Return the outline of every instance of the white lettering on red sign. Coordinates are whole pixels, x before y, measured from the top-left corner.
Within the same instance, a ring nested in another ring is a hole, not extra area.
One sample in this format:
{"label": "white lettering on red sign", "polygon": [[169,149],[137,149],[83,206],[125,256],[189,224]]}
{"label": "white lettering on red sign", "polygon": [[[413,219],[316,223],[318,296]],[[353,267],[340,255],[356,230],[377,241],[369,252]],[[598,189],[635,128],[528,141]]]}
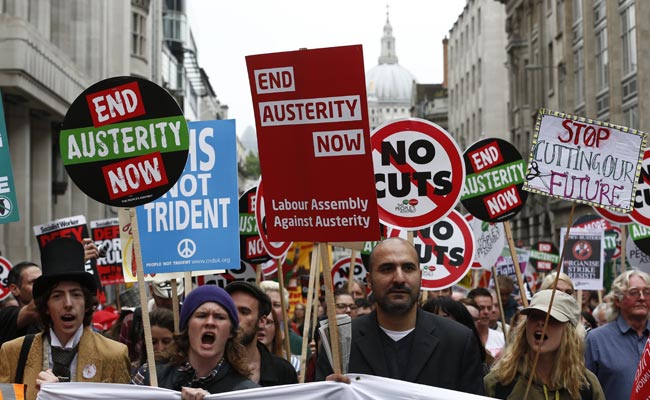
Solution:
{"label": "white lettering on red sign", "polygon": [[358,155],[365,154],[365,147],[363,135],[363,130],[345,130],[321,132],[313,132],[313,140],[315,157]]}
{"label": "white lettering on red sign", "polygon": [[296,99],[279,101],[261,102],[258,104],[261,122],[261,126],[275,126],[340,122],[358,121],[362,119],[360,96],[355,95],[351,96],[346,96],[304,99]]}
{"label": "white lettering on red sign", "polygon": [[128,119],[145,114],[145,110],[137,82],[136,81],[105,90],[87,95],[86,98],[91,114],[94,126],[96,127]]}
{"label": "white lettering on red sign", "polygon": [[295,91],[295,82],[294,78],[293,67],[282,67],[280,68],[273,68],[257,70],[254,71],[256,89],[258,94],[263,94],[285,92],[291,92]]}
{"label": "white lettering on red sign", "polygon": [[167,184],[168,182],[161,155],[159,152],[133,158],[120,162],[104,166],[102,169],[109,191],[109,196],[111,199],[118,198]]}
{"label": "white lettering on red sign", "polygon": [[491,167],[498,164],[503,163],[503,159],[496,141],[488,144],[468,154],[474,170],[474,172],[479,172],[483,170]]}

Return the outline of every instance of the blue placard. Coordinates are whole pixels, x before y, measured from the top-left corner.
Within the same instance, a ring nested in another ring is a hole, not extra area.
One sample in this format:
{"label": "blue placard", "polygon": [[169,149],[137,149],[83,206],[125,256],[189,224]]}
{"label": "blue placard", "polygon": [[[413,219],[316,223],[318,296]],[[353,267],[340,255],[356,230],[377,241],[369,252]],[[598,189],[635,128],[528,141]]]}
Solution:
{"label": "blue placard", "polygon": [[183,174],[173,188],[157,200],[136,208],[143,266],[145,274],[239,268],[238,175],[235,124],[235,120],[189,122],[188,126],[190,133],[190,151]]}
{"label": "blue placard", "polygon": [[19,217],[18,205],[16,195],[9,150],[4,114],[2,98],[0,94],[0,224],[18,221]]}

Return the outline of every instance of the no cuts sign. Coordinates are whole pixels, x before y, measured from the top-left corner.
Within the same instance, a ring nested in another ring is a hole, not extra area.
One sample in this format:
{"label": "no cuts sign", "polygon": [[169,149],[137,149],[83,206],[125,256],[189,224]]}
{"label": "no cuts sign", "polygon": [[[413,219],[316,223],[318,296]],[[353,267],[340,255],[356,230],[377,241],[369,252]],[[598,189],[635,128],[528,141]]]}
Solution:
{"label": "no cuts sign", "polygon": [[386,225],[411,230],[421,229],[446,216],[453,208],[459,199],[465,176],[465,168],[460,150],[456,142],[444,129],[426,120],[411,118],[388,123],[374,130],[371,137],[375,175],[375,184],[378,202],[380,221]]}
{"label": "no cuts sign", "polygon": [[[451,286],[457,283],[466,275],[473,263],[475,254],[475,244],[473,232],[469,224],[462,215],[453,209],[447,216],[415,232],[413,244],[417,252],[422,273],[422,290],[440,290]],[[387,237],[399,237],[406,238],[406,231],[388,228]]]}
{"label": "no cuts sign", "polygon": [[641,167],[640,173],[638,177],[638,185],[634,197],[634,207],[631,213],[629,214],[632,219],[642,225],[650,225],[650,150],[645,150]]}
{"label": "no cuts sign", "polygon": [[265,181],[265,199],[266,226],[268,237],[274,241],[291,241],[296,240],[320,242],[377,240],[380,234],[373,180],[372,158],[370,154],[369,129],[362,48],[359,45],[259,55],[246,57],[256,122],[261,172]]}
{"label": "no cuts sign", "polygon": [[181,109],[171,95],[161,87],[147,80],[134,77],[117,77],[101,81],[86,89],[71,105],[65,117],[60,137],[60,149],[63,162],[70,177],[85,194],[104,204],[120,207],[131,207],[149,202],[163,195],[173,186],[182,174],[188,156],[189,144],[188,128]]}

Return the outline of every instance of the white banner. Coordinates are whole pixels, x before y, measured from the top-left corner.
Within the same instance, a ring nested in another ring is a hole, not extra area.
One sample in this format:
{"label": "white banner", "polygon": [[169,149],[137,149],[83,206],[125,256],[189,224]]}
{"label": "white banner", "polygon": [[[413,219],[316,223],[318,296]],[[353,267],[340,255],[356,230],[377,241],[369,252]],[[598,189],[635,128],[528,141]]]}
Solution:
{"label": "white banner", "polygon": [[[341,400],[381,399],[444,400],[472,400],[489,399],[485,397],[440,388],[373,376],[354,374],[348,374],[352,382],[350,385],[336,382],[319,382],[279,386],[246,390],[210,395],[206,399],[252,400],[262,398],[266,400],[302,400],[306,398],[334,399]],[[143,386],[121,384],[89,383],[71,382],[73,383],[51,383],[43,385],[38,395],[37,400],[111,400],[115,399],[128,400],[177,400],[181,398],[180,393],[172,390]]]}

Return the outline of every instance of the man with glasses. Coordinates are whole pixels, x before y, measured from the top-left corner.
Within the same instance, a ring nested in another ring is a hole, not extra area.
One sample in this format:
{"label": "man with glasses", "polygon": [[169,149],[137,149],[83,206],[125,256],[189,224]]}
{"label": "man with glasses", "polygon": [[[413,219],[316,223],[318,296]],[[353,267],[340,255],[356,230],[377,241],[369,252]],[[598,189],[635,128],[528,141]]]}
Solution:
{"label": "man with glasses", "polygon": [[[417,252],[411,243],[403,239],[394,237],[383,240],[372,251],[368,258],[368,271],[367,280],[375,298],[376,309],[369,314],[352,320],[352,339],[349,363],[347,372],[373,375],[476,394],[483,394],[482,368],[479,355],[480,345],[473,332],[462,324],[424,311],[417,306],[420,293],[422,273]],[[344,375],[334,374],[324,351],[319,353],[315,380],[335,380],[349,383],[350,379]]]}
{"label": "man with glasses", "polygon": [[631,393],[637,367],[649,334],[648,313],[650,309],[650,274],[637,270],[629,270],[618,276],[613,282],[610,294],[613,301],[611,322],[605,325],[592,330],[586,336],[585,356],[586,366],[597,376],[607,399],[629,399]]}

